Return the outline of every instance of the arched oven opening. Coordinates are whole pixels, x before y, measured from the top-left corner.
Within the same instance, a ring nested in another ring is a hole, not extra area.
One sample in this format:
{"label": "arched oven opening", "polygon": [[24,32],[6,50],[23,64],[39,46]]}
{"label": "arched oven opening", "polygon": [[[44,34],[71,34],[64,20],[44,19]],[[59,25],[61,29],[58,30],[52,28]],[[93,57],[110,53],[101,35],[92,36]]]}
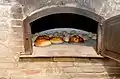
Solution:
{"label": "arched oven opening", "polygon": [[44,55],[51,56],[80,56],[85,55],[87,56],[97,54],[96,52],[97,42],[97,34],[98,22],[88,17],[81,15],[70,13],[58,13],[56,14],[48,15],[33,21],[33,22],[30,23],[31,30],[32,36],[33,53],[38,54],[44,56]]}
{"label": "arched oven opening", "polygon": [[76,14],[68,13],[61,13],[59,14],[54,14],[43,17],[36,20],[31,23],[30,22],[31,28],[32,34],[33,34],[43,31],[56,28],[73,28],[86,31],[94,33],[97,33],[97,30],[98,22],[97,22],[94,20],[85,16],[80,15]]}

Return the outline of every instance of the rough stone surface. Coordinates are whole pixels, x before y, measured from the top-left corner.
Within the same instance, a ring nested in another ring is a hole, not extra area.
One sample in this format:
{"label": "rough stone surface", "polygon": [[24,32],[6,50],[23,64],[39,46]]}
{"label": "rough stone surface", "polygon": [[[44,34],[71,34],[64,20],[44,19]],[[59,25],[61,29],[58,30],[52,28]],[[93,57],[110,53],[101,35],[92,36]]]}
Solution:
{"label": "rough stone surface", "polygon": [[11,7],[11,11],[10,9],[11,13],[22,13],[22,7],[17,4],[16,4],[12,6]]}
{"label": "rough stone surface", "polygon": [[17,26],[22,26],[22,22],[23,21],[14,19],[10,21],[12,22],[11,23],[12,27]]}
{"label": "rough stone surface", "polygon": [[120,14],[120,7],[119,9],[120,5],[119,1],[113,0],[108,0],[103,7],[102,12],[103,13],[105,18],[108,19],[106,18],[111,18],[112,17]]}
{"label": "rough stone surface", "polygon": [[0,29],[1,27],[0,31],[8,31],[9,30],[9,26],[8,23],[4,22],[0,22]]}
{"label": "rough stone surface", "polygon": [[3,42],[7,41],[8,39],[8,32],[6,31],[0,31],[0,41]]}
{"label": "rough stone surface", "polygon": [[19,13],[12,13],[10,14],[11,18],[16,19],[23,19],[23,14]]}
{"label": "rough stone surface", "polygon": [[0,3],[3,4],[8,4],[12,1],[10,0],[0,0]]}
{"label": "rough stone surface", "polygon": [[69,67],[74,66],[74,63],[70,62],[57,62],[57,66],[62,67]]}
{"label": "rough stone surface", "polygon": [[54,0],[40,0],[42,1],[37,0],[31,1],[27,0],[21,1],[22,0],[17,0],[18,2],[19,3],[23,5],[24,5],[25,16],[26,15],[28,15],[32,12],[36,10],[46,6],[57,5],[61,5],[72,4],[77,6],[75,7],[85,8],[89,10],[99,14],[99,12],[100,12],[102,7],[104,3],[105,2],[108,0],[86,0],[88,1],[84,0],[56,0],[58,1]]}
{"label": "rough stone surface", "polygon": [[116,15],[120,14],[119,7],[120,7],[119,2],[120,1],[114,0],[56,0],[58,1],[54,0],[39,0],[41,1],[37,0],[32,1],[26,0],[21,0],[23,1],[19,0],[15,0],[20,4],[23,5],[24,11],[25,16],[26,16],[30,14],[38,9],[48,6],[55,5],[61,5],[66,6],[64,5],[69,4],[71,5],[79,8],[83,8],[90,11],[95,12],[97,14],[102,16],[106,19]]}
{"label": "rough stone surface", "polygon": [[2,6],[4,5],[0,5],[0,10],[1,8],[0,12],[1,10],[0,15],[0,17],[5,17],[9,18],[10,16],[9,17],[10,10],[10,6],[6,5]]}

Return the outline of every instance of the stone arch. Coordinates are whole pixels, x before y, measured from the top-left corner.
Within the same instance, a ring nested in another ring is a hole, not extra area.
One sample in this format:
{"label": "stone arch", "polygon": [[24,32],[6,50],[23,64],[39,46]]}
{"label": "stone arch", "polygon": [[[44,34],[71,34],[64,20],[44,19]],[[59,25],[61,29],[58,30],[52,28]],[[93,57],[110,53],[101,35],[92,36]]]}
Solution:
{"label": "stone arch", "polygon": [[83,8],[79,8],[71,6],[51,6],[47,7],[44,7],[33,12],[25,18],[23,19],[26,20],[29,22],[31,22],[42,17],[44,17],[52,14],[63,13],[71,13],[85,16],[90,18],[98,22],[102,19],[105,19],[103,17],[96,13],[88,10],[84,8],[83,10]]}
{"label": "stone arch", "polygon": [[73,7],[69,6],[71,7],[65,6],[48,6],[50,7],[45,7],[37,10],[33,12],[28,16],[25,18],[24,17],[23,24],[24,36],[24,40],[25,52],[29,52],[27,53],[30,54],[32,53],[33,46],[32,48],[32,42],[30,34],[31,36],[31,29],[29,23],[30,23],[40,18],[50,15],[60,13],[71,13],[85,16],[94,20],[98,22],[101,22],[101,20],[105,19],[101,16],[93,12],[86,9],[79,8]]}

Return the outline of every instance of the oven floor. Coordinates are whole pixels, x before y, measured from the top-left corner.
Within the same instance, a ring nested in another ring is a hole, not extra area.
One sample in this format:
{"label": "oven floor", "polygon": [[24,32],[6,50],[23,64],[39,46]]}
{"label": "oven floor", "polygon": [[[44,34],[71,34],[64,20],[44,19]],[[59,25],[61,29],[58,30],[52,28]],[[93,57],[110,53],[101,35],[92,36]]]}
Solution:
{"label": "oven floor", "polygon": [[67,45],[69,44],[60,44],[58,45],[53,45],[46,47],[33,47],[33,54],[32,55],[36,57],[36,56],[45,57],[102,57],[102,56],[97,54],[94,47],[92,46],[87,46],[81,45],[71,44]]}

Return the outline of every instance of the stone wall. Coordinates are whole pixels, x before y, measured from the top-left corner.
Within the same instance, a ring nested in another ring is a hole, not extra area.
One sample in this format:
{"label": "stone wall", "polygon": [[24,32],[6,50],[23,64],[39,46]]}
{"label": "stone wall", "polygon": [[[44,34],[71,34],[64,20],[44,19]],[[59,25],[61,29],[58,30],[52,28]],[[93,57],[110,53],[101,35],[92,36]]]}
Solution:
{"label": "stone wall", "polygon": [[[47,1],[44,1],[39,0],[39,2],[37,2],[37,0],[30,0],[32,1],[26,0],[19,0],[18,3],[19,4],[14,3],[10,3],[10,1],[8,0],[0,0],[0,79],[120,79],[120,64],[110,59],[105,58],[101,59],[89,58],[43,58],[27,59],[20,61],[19,60],[19,54],[24,51],[23,45],[23,41],[22,22],[23,18],[30,14],[32,12],[40,8],[40,5],[39,7],[40,4],[42,8],[46,2]],[[97,13],[105,17],[106,18],[116,15],[117,14],[111,14],[111,12],[106,10],[109,7],[107,6],[108,4],[110,8],[108,9],[115,8],[114,6],[110,6],[117,4],[118,8],[119,6],[119,0],[115,0],[114,1],[115,3],[112,2],[113,1],[113,0],[109,0],[106,3],[105,0],[92,0],[93,2],[97,2],[100,4],[99,5],[95,3],[93,4],[99,6],[97,9],[94,5],[94,7],[86,7],[90,10],[95,11],[95,13]],[[49,0],[47,4],[51,5],[51,1],[56,4],[55,0]],[[70,3],[74,1],[78,1],[79,2],[78,0],[69,0]],[[59,1],[61,0],[57,0],[59,5]],[[111,11],[112,12],[114,12],[115,9]],[[36,2],[38,3],[36,5],[35,1]],[[85,0],[80,0],[83,1]],[[40,1],[42,2],[41,4]],[[111,1],[111,4],[110,2],[109,1]],[[108,3],[105,5],[104,4]],[[29,5],[24,5],[27,4]]]}
{"label": "stone wall", "polygon": [[58,1],[54,0],[30,0],[32,1],[26,0],[16,0],[18,3],[24,6],[24,9],[23,9],[25,16],[28,16],[29,15],[36,10],[37,10],[44,7],[54,5],[61,5],[65,6],[64,5],[68,4],[75,7],[85,9],[93,12],[99,15],[104,17],[106,19],[111,18],[109,17],[115,16],[119,14],[120,14],[119,8],[120,6],[120,1],[118,0],[56,0]]}
{"label": "stone wall", "polygon": [[57,5],[61,5],[64,6],[68,4],[68,5],[73,6],[79,8],[85,9],[93,12],[97,14],[100,14],[102,10],[104,3],[108,0],[30,0],[32,1],[26,0],[16,0],[18,3],[24,6],[24,12],[25,16],[29,16],[30,14],[36,10],[43,8],[47,6]]}

